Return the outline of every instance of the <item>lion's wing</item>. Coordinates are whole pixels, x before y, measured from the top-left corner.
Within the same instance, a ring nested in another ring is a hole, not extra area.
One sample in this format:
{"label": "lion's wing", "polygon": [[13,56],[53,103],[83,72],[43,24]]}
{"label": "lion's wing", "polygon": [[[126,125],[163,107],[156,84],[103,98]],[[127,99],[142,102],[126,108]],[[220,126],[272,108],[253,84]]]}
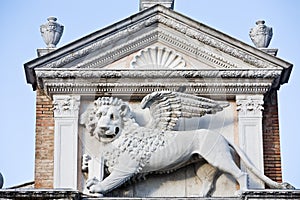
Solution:
{"label": "lion's wing", "polygon": [[227,107],[230,103],[222,101],[217,101],[202,97],[199,97],[195,95],[181,93],[179,92],[162,91],[158,92],[154,92],[144,97],[141,103],[142,109],[149,108],[152,118],[151,124],[151,128],[158,128],[164,130],[173,130],[176,125],[177,121],[181,118],[201,117],[207,114],[215,114],[215,113],[223,110],[223,108]]}

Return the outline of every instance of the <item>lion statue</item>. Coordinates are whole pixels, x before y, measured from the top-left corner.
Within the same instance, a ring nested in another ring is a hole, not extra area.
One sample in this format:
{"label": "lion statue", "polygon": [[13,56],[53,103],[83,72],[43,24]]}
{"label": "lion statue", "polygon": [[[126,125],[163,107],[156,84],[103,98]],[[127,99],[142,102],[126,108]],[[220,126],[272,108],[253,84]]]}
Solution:
{"label": "lion statue", "polygon": [[[246,167],[271,188],[286,189],[290,189],[294,187],[286,183],[278,183],[271,180],[254,167],[241,149],[227,140],[221,134],[206,129],[202,129],[189,131],[175,131],[177,121],[182,117],[190,118],[193,117],[200,117],[207,114],[213,114],[222,110],[229,105],[227,102],[222,102],[187,94],[176,92],[163,91],[152,93],[146,96],[141,103],[142,108],[149,108],[152,118],[148,125],[141,127],[135,120],[128,104],[120,99],[112,97],[99,97],[81,116],[80,123],[83,124],[92,137],[96,137],[99,141],[104,143],[106,149],[103,153],[101,171],[105,168],[108,175],[87,180],[86,185],[90,193],[104,194],[120,186],[133,177],[144,174],[155,172],[161,173],[173,171],[189,164],[194,161],[195,155],[198,159],[203,159],[209,164],[219,171],[232,175],[239,185],[241,191],[247,190],[247,174],[240,169],[235,163],[231,153],[233,149],[244,163]],[[213,188],[213,180],[204,189],[203,196],[208,196]]]}

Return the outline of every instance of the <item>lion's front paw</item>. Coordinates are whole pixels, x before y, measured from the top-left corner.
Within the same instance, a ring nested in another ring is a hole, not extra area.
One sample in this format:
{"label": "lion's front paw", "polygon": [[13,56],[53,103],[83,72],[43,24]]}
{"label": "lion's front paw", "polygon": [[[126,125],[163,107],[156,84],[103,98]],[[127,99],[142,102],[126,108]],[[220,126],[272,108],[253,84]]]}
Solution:
{"label": "lion's front paw", "polygon": [[94,177],[95,178],[90,179],[86,182],[86,186],[90,193],[101,193],[99,194],[103,193],[104,190],[103,189],[101,185],[101,183],[98,179]]}
{"label": "lion's front paw", "polygon": [[281,183],[282,188],[285,189],[290,189],[292,190],[297,189],[289,183],[285,182]]}

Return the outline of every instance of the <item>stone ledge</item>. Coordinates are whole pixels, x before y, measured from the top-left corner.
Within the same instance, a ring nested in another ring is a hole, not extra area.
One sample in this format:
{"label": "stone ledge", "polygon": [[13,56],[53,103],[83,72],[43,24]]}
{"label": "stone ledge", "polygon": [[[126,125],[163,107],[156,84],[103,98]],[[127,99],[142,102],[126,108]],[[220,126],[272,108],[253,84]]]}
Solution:
{"label": "stone ledge", "polygon": [[0,189],[0,200],[17,199],[32,199],[36,200],[57,199],[72,199],[77,200],[81,199],[81,194],[77,191],[66,189],[30,189],[26,188],[22,189],[20,188],[18,189]]}
{"label": "stone ledge", "polygon": [[295,199],[299,200],[300,198],[300,190],[298,189],[294,190],[251,190],[243,192],[241,196],[241,199],[245,199],[246,200],[251,199],[255,200],[262,199],[274,200],[289,199]]}
{"label": "stone ledge", "polygon": [[92,198],[82,198],[82,200],[240,200],[240,198],[238,197],[213,197],[209,198],[193,197],[162,197],[140,198],[119,198],[115,197],[111,198],[111,197],[96,198],[90,197]]}
{"label": "stone ledge", "polygon": [[145,197],[137,197],[139,198],[133,197],[88,197],[75,190],[61,189],[29,189],[23,188],[25,189],[0,189],[0,200],[17,199],[21,200],[24,199],[45,200],[48,199],[61,199],[68,200],[66,199],[75,200],[258,200],[262,199],[275,200],[285,200],[283,199],[294,200],[292,199],[299,200],[300,198],[300,190],[251,190],[243,192],[240,196],[234,197],[212,197],[208,198],[196,197],[153,197],[149,198]]}

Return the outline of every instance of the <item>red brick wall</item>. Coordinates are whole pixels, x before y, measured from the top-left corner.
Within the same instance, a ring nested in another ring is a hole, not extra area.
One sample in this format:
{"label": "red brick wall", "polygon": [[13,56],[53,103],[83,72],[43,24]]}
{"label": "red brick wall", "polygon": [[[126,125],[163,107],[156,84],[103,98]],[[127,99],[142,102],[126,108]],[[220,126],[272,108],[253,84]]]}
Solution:
{"label": "red brick wall", "polygon": [[282,182],[281,156],[280,147],[279,124],[278,106],[277,91],[273,91],[265,96],[265,101],[263,115],[263,137],[264,159],[264,165],[265,175],[278,182]]}
{"label": "red brick wall", "polygon": [[54,120],[52,107],[52,101],[44,94],[42,90],[37,89],[36,94],[36,135],[35,158],[35,188],[53,188],[53,177],[54,155]]}

